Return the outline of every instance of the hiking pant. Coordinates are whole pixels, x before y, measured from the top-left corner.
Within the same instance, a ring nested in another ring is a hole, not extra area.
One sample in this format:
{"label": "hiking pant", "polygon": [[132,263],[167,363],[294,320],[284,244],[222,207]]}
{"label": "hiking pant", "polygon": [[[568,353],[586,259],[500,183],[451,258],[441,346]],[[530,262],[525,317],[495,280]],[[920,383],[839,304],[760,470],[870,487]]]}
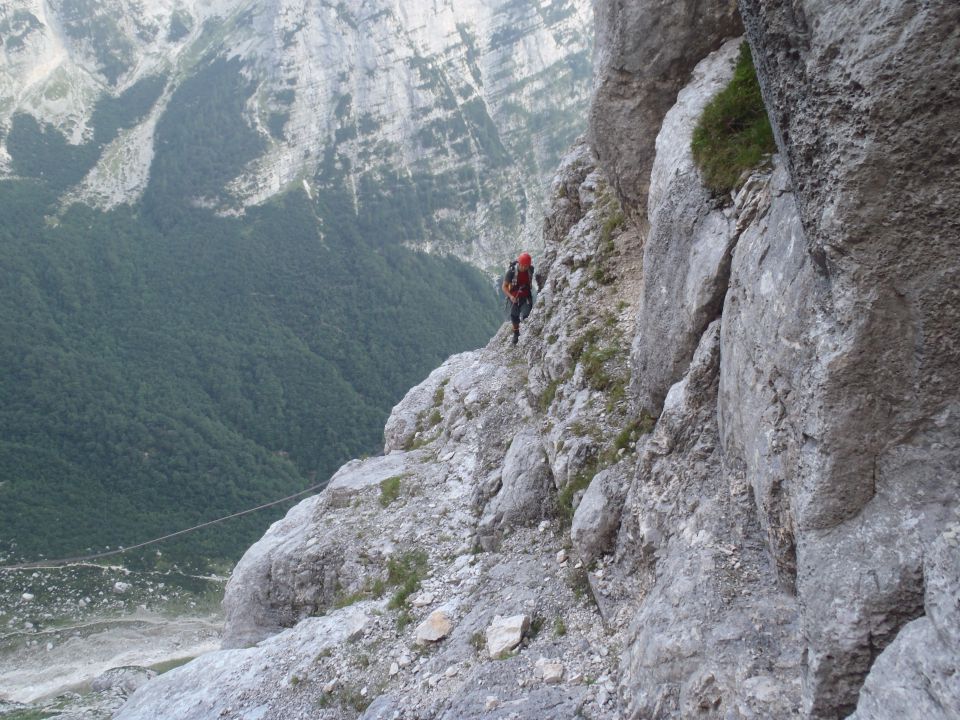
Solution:
{"label": "hiking pant", "polygon": [[522,319],[526,319],[529,315],[532,309],[532,298],[528,296],[520,299],[515,303],[511,303],[510,315],[511,320],[514,324],[518,323]]}

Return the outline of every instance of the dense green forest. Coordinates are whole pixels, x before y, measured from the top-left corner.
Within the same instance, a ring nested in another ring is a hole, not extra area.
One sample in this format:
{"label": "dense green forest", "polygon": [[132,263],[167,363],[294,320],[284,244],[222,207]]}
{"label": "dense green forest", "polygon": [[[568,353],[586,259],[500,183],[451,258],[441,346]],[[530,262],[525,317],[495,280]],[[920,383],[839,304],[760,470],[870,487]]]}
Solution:
{"label": "dense green forest", "polygon": [[[326,478],[346,459],[378,450],[386,414],[403,393],[451,353],[484,344],[498,324],[495,290],[488,280],[458,260],[417,253],[399,244],[409,232],[377,231],[351,197],[332,183],[315,200],[295,191],[239,217],[223,217],[191,205],[191,197],[216,195],[259,143],[239,116],[247,88],[237,67],[218,60],[177,90],[160,125],[150,184],[141,204],[104,212],[80,205],[59,208],[58,194],[93,164],[104,140],[143,111],[163,87],[159,80],[138,88],[124,101],[98,110],[109,119],[91,145],[63,151],[59,134],[18,118],[7,141],[15,167],[24,179],[0,183],[0,516],[0,541],[19,557],[58,556],[137,542],[293,493]],[[163,547],[164,561],[234,560],[285,507],[209,529]],[[414,198],[369,188],[381,218],[414,232],[427,212]]]}

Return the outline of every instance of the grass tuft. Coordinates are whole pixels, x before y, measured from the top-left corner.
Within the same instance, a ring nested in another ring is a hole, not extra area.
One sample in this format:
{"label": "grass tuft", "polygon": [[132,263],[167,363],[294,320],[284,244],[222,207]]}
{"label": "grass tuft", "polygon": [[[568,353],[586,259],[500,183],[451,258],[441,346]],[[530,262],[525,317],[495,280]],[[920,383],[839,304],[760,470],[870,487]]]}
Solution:
{"label": "grass tuft", "polygon": [[745,172],[761,165],[766,156],[774,152],[776,148],[769,119],[766,112],[748,44],[744,42],[741,47],[733,79],[706,107],[693,133],[692,150],[695,161],[702,171],[706,186],[714,192],[724,194],[734,190]]}
{"label": "grass tuft", "polygon": [[552,404],[555,398],[558,387],[564,381],[561,377],[550,382],[543,391],[539,399],[539,404],[541,411],[546,412]]}
{"label": "grass tuft", "polygon": [[593,478],[601,468],[599,458],[595,458],[587,464],[557,495],[557,505],[562,518],[568,526],[572,523],[574,513],[573,500],[577,493],[588,488]]}
{"label": "grass tuft", "polygon": [[567,628],[564,619],[559,616],[554,620],[553,630],[556,637],[561,637],[565,636],[567,632]]}
{"label": "grass tuft", "polygon": [[402,476],[393,476],[383,480],[380,484],[380,503],[382,507],[386,507],[399,498],[401,490],[401,484]]}
{"label": "grass tuft", "polygon": [[400,586],[387,605],[391,609],[401,609],[405,607],[407,598],[420,587],[421,580],[426,574],[428,559],[426,553],[419,551],[410,551],[396,558],[391,558],[388,563],[388,574],[387,583],[391,586]]}

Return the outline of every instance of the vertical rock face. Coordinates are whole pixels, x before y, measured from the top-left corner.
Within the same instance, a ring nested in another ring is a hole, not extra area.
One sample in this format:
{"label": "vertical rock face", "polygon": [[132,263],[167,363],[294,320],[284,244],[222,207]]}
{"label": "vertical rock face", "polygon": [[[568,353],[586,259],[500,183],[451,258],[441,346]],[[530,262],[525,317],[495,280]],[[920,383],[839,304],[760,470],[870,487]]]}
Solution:
{"label": "vertical rock face", "polygon": [[733,0],[685,0],[681,2],[599,0],[595,5],[596,30],[594,67],[595,89],[589,119],[589,139],[599,158],[600,164],[614,185],[626,209],[633,215],[645,215],[645,206],[655,152],[654,142],[665,114],[674,104],[678,93],[688,82],[690,73],[698,62],[727,39],[742,34],[742,25]]}
{"label": "vertical rock face", "polygon": [[724,45],[709,62],[698,65],[689,84],[680,92],[676,103],[666,116],[657,138],[648,205],[650,226],[645,243],[643,275],[643,293],[637,332],[632,345],[633,390],[638,406],[654,416],[659,415],[664,398],[671,385],[682,378],[700,338],[709,323],[719,315],[728,281],[731,253],[736,241],[737,225],[730,210],[714,199],[702,184],[688,143],[677,139],[689,137],[709,100],[730,81],[740,40],[732,40]]}
{"label": "vertical rock face", "polygon": [[795,545],[790,489],[797,480],[801,449],[792,423],[803,416],[799,389],[803,387],[816,350],[811,338],[817,320],[810,301],[823,295],[825,285],[814,272],[804,233],[786,171],[781,167],[774,172],[769,184],[769,210],[740,236],[734,255],[729,287],[724,304],[720,390],[717,412],[728,473],[745,476],[750,484],[766,532],[781,586],[792,592],[796,574]]}
{"label": "vertical rock face", "polygon": [[[783,558],[791,523],[797,544],[797,588],[803,603],[807,647],[804,707],[814,717],[833,717],[856,707],[858,690],[875,657],[906,622],[923,613],[923,551],[957,507],[959,461],[956,418],[960,399],[960,265],[957,252],[960,217],[947,199],[960,196],[960,150],[953,141],[936,142],[942,130],[960,126],[960,8],[954,3],[867,2],[853,7],[812,2],[766,3],[747,0],[741,3],[762,86],[788,166],[807,240],[793,249],[795,272],[784,287],[809,286],[761,302],[770,308],[789,299],[775,325],[747,320],[753,335],[765,326],[786,337],[736,361],[728,378],[753,366],[754,381],[729,385],[741,402],[758,403],[760,426],[736,435],[762,437],[760,452],[730,453],[744,458],[759,493],[758,500],[775,537],[774,550]],[[762,305],[736,293],[741,320]]]}

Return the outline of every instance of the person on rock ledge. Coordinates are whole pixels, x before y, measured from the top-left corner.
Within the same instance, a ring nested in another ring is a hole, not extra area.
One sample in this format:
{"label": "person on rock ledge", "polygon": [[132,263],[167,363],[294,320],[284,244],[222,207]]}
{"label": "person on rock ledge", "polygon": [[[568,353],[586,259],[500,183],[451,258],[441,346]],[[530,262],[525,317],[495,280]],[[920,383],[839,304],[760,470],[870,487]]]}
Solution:
{"label": "person on rock ledge", "polygon": [[513,327],[512,344],[516,345],[519,339],[520,321],[527,318],[531,312],[533,301],[533,292],[534,270],[530,253],[522,252],[515,261],[511,261],[510,265],[503,279],[502,288],[510,303],[510,316]]}

